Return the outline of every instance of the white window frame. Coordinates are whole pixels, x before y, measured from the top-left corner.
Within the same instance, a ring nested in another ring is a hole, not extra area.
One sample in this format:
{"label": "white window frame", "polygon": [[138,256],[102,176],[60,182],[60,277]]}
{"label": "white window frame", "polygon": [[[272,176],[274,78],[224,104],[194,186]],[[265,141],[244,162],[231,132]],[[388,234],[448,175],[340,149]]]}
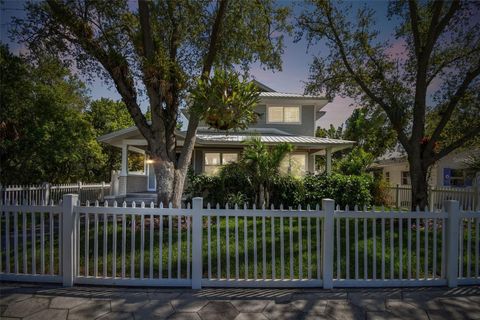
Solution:
{"label": "white window frame", "polygon": [[[302,106],[282,105],[267,105],[266,108],[267,113],[266,118],[266,123],[269,124],[284,124],[288,125],[292,124],[293,125],[297,125],[302,124]],[[285,108],[297,108],[299,112],[299,121],[297,122],[285,122]],[[284,121],[270,121],[269,118],[270,108],[282,108],[283,120]]]}
{"label": "white window frame", "polygon": [[[204,151],[203,154],[202,169],[202,173],[206,173],[206,171],[205,169],[207,166],[212,167],[221,167],[225,165],[223,158],[223,154],[236,154],[237,156],[237,162],[240,156],[239,152],[226,150],[224,151]],[[219,153],[220,155],[220,164],[218,165],[206,165],[206,161],[205,160],[206,154],[210,154],[212,153]]]}

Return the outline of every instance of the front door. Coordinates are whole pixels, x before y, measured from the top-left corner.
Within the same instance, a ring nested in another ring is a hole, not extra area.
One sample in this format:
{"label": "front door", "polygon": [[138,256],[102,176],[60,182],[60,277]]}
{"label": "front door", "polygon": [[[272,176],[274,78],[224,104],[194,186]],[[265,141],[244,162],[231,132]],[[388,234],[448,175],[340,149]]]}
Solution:
{"label": "front door", "polygon": [[148,170],[147,176],[148,174],[147,185],[147,190],[150,191],[156,191],[156,179],[154,171],[153,164],[149,163],[147,167],[147,172]]}

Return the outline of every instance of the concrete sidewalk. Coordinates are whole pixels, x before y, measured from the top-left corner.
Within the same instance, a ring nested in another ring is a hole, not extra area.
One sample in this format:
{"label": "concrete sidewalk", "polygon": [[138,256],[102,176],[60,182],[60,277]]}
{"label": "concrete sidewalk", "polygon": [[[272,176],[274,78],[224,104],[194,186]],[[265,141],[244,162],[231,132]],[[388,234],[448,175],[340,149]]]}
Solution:
{"label": "concrete sidewalk", "polygon": [[73,288],[64,288],[57,286],[11,283],[0,283],[0,316],[2,320],[21,318],[30,320],[37,319],[57,320],[68,319],[193,319],[213,320],[300,319],[426,319],[434,320],[439,319],[480,319],[480,286],[461,287],[454,289],[440,288],[344,289],[327,290],[317,289],[230,289],[212,288],[197,290],[170,288],[130,288],[77,286]]}

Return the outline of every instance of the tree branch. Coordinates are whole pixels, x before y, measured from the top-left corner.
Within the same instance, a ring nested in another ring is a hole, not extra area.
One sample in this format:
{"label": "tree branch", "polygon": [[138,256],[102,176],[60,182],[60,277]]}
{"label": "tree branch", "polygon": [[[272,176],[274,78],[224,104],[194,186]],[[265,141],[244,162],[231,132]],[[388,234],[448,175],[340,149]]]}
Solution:
{"label": "tree branch", "polygon": [[76,38],[64,38],[68,41],[80,46],[83,50],[95,57],[110,75],[123,99],[132,118],[142,134],[147,140],[151,140],[152,134],[150,127],[138,104],[136,91],[134,86],[134,82],[128,68],[128,64],[125,58],[121,57],[121,62],[116,61],[119,56],[112,57],[102,47],[91,35],[87,29],[88,25],[84,22],[78,19],[75,14],[70,11],[65,5],[53,0],[47,0],[47,3],[55,18],[63,23]]}
{"label": "tree branch", "polygon": [[[211,34],[208,52],[202,69],[202,73],[201,77],[205,79],[209,77],[217,52],[219,37],[222,27],[222,22],[226,14],[228,0],[221,0],[217,12]],[[189,119],[187,130],[181,154],[178,163],[178,168],[183,169],[188,165],[196,139],[196,134],[199,121],[199,115],[192,114]]]}
{"label": "tree branch", "polygon": [[393,110],[381,99],[373,93],[353,68],[350,63],[345,49],[343,44],[339,36],[331,15],[331,11],[327,9],[326,17],[328,21],[328,25],[332,32],[334,36],[334,41],[339,49],[340,55],[344,64],[348,71],[355,81],[362,89],[372,100],[384,109],[391,122],[393,126],[397,132],[398,137],[405,149],[409,149],[408,139],[403,130],[401,123],[401,119],[398,119]]}
{"label": "tree branch", "polygon": [[413,37],[416,56],[418,61],[420,59],[421,51],[421,41],[419,29],[418,30],[419,22],[418,9],[415,0],[409,0],[409,7],[410,19]]}
{"label": "tree branch", "polygon": [[480,127],[476,127],[466,132],[466,134],[459,139],[448,146],[444,148],[439,152],[434,155],[433,160],[437,161],[444,157],[456,149],[462,146],[471,139],[475,137],[476,136],[480,135]]}
{"label": "tree branch", "polygon": [[475,69],[468,71],[461,85],[457,89],[457,90],[450,100],[437,126],[434,131],[428,144],[426,148],[428,150],[432,150],[434,145],[435,141],[437,141],[441,133],[448,122],[449,121],[454,110],[460,100],[464,95],[470,84],[476,77],[480,75],[480,60]]}

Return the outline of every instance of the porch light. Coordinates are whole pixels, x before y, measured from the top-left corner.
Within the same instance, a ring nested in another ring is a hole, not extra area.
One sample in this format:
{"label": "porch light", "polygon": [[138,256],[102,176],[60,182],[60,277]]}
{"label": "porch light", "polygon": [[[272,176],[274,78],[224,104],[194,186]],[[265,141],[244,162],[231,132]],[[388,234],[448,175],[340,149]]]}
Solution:
{"label": "porch light", "polygon": [[155,161],[151,159],[147,159],[146,162],[148,164],[153,164],[154,162]]}

